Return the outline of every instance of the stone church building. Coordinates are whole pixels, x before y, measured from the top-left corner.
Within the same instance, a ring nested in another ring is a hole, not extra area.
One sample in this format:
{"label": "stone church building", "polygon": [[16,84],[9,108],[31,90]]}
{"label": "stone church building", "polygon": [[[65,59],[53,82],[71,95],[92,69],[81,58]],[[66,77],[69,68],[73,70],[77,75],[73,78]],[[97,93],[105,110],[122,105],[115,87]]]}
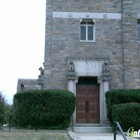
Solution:
{"label": "stone church building", "polygon": [[[75,94],[76,98],[76,108],[73,116],[74,124],[81,123],[96,123],[105,124],[107,121],[105,98],[105,92],[111,89],[125,89],[140,88],[140,14],[140,0],[47,0],[46,5],[46,24],[45,47],[44,68],[40,68],[40,74],[38,80],[39,87],[43,89],[67,89]],[[19,79],[18,90],[20,88],[21,84],[24,80]]]}

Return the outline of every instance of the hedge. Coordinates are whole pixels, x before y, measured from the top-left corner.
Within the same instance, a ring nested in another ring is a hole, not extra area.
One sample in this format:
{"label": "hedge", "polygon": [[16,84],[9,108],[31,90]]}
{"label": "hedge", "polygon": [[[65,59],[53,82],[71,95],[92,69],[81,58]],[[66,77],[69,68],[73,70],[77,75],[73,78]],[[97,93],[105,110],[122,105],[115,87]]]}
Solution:
{"label": "hedge", "polygon": [[140,128],[140,103],[124,103],[126,104],[113,105],[112,110],[112,117],[113,121],[118,121],[121,125],[124,131],[127,131],[130,127],[134,127],[135,130],[139,130]]}
{"label": "hedge", "polygon": [[65,90],[55,89],[50,89],[48,90],[35,90],[25,91],[18,93],[14,95],[13,105],[14,109],[13,121],[16,126],[25,127],[29,126],[36,127],[36,126],[50,129],[59,129],[68,127],[70,122],[71,115],[73,114],[75,107],[75,97],[73,93],[69,91]]}
{"label": "hedge", "polygon": [[107,116],[111,123],[113,123],[112,116],[112,106],[115,104],[128,103],[135,102],[140,103],[140,89],[119,89],[117,90],[111,90],[106,92],[105,94],[106,98],[106,102],[108,111]]}

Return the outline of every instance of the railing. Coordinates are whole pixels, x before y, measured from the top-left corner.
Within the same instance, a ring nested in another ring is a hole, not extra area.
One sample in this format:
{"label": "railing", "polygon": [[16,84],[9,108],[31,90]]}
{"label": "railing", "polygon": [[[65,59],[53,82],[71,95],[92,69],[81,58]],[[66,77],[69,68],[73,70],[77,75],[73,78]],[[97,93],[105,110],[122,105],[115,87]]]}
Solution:
{"label": "railing", "polygon": [[121,133],[121,135],[122,135],[124,140],[128,140],[127,139],[119,123],[120,122],[114,122],[114,140],[116,140],[117,130],[117,126],[118,128]]}

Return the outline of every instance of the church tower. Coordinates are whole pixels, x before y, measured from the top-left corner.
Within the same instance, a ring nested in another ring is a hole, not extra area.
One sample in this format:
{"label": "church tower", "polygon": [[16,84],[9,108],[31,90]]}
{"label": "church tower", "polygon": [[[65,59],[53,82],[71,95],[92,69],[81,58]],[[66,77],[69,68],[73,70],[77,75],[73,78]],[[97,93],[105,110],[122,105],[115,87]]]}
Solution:
{"label": "church tower", "polygon": [[140,1],[136,0],[135,2],[131,0],[47,0],[46,5],[46,24],[45,47],[44,72],[43,89],[67,89],[73,92],[76,97],[76,108],[74,114],[74,123],[96,123],[105,124],[107,120],[105,98],[105,92],[111,89],[136,88],[140,88],[140,75],[139,77],[140,69],[139,65],[140,63],[140,49],[138,38],[140,38],[140,27],[139,21],[140,15]]}

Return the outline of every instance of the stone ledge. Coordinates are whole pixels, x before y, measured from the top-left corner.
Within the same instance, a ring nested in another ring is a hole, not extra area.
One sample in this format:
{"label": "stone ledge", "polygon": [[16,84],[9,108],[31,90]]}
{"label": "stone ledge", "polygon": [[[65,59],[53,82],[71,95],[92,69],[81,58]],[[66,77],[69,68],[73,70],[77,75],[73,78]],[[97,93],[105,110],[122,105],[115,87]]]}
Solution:
{"label": "stone ledge", "polygon": [[73,128],[74,132],[86,132],[84,133],[88,132],[97,133],[112,132],[113,131],[112,127],[75,127]]}
{"label": "stone ledge", "polygon": [[90,58],[82,57],[68,57],[65,59],[70,60],[101,60],[105,61],[106,59],[106,61],[110,59],[108,58],[97,57],[93,58],[95,57]]}

